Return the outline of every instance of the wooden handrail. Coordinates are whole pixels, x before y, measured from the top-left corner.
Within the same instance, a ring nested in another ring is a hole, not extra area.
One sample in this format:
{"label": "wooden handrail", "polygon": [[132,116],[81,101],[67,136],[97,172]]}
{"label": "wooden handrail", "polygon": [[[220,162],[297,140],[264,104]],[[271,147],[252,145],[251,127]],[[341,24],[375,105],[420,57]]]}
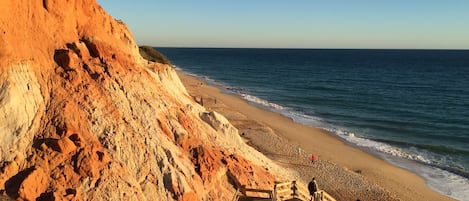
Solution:
{"label": "wooden handrail", "polygon": [[239,199],[239,194],[240,190],[238,187],[232,199],[232,201],[238,201]]}
{"label": "wooden handrail", "polygon": [[280,188],[285,186],[289,186],[293,183],[291,182],[282,182],[284,183],[279,183],[275,185]]}
{"label": "wooden handrail", "polygon": [[[274,199],[272,200],[281,200],[285,199],[298,198],[304,200],[309,200],[310,198],[309,192],[306,187],[300,184],[295,181],[290,181],[288,182],[284,182],[275,184],[273,192],[274,192]],[[323,190],[319,190],[319,191],[315,193],[315,201],[336,201],[333,197]]]}
{"label": "wooden handrail", "polygon": [[275,200],[289,199],[292,198],[291,188],[292,182],[283,182],[281,183],[276,183],[274,186],[274,192]]}
{"label": "wooden handrail", "polygon": [[334,198],[329,194],[325,191],[322,190],[320,191],[322,195],[322,200],[329,201],[336,201],[336,199]]}
{"label": "wooden handrail", "polygon": [[[268,194],[269,198],[273,201],[278,201],[296,198],[303,200],[309,200],[310,198],[309,192],[306,187],[295,181],[288,181],[290,182],[275,183],[273,190],[261,189],[257,189],[247,188],[244,186],[239,187],[233,197],[232,201],[238,201],[240,194],[247,196],[247,192],[264,193]],[[335,201],[337,200],[323,190],[320,190],[315,193],[315,197],[314,201]]]}
{"label": "wooden handrail", "polygon": [[310,198],[309,190],[306,190],[308,189],[304,186],[300,184],[297,185],[298,193],[298,197],[302,198],[306,200],[309,200]]}
{"label": "wooden handrail", "polygon": [[248,191],[249,192],[261,193],[265,193],[269,196],[267,197],[272,199],[274,196],[273,190],[263,189],[259,189],[247,188],[243,185],[242,187],[241,185],[240,192],[245,196],[247,196]]}

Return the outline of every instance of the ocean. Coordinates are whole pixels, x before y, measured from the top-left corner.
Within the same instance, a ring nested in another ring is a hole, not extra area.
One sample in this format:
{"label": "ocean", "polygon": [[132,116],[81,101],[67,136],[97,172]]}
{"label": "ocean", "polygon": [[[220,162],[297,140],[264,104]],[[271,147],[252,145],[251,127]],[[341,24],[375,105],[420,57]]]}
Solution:
{"label": "ocean", "polygon": [[239,95],[254,105],[277,112],[303,124],[322,128],[340,137],[349,143],[399,166],[410,170],[425,178],[428,186],[441,193],[459,200],[469,200],[469,50],[396,50],[322,49],[248,49],[214,48],[156,48],[167,56],[178,69],[201,78],[210,84],[223,88],[225,92]]}

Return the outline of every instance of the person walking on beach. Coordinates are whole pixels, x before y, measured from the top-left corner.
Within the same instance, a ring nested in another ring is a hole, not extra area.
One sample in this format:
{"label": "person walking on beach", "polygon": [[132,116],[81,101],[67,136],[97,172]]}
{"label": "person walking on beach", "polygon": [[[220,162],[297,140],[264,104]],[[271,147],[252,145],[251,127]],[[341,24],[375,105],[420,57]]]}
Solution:
{"label": "person walking on beach", "polygon": [[315,194],[318,190],[318,186],[314,177],[313,177],[311,181],[309,182],[308,187],[309,192],[311,197],[310,201],[316,200],[316,198]]}
{"label": "person walking on beach", "polygon": [[314,163],[317,159],[317,158],[313,153],[311,157],[311,161],[314,165]]}

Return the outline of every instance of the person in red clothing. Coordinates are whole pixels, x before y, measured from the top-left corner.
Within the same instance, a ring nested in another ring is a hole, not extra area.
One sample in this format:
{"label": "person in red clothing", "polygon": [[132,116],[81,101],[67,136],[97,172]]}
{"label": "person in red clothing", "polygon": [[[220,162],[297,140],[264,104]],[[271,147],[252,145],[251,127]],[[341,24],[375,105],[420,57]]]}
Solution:
{"label": "person in red clothing", "polygon": [[317,159],[317,157],[313,154],[312,153],[311,162],[314,163]]}

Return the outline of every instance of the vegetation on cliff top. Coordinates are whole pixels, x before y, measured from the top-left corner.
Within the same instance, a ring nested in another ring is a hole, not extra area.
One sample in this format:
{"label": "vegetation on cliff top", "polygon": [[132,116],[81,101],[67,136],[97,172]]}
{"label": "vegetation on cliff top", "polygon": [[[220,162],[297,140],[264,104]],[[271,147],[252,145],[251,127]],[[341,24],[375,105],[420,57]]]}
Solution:
{"label": "vegetation on cliff top", "polygon": [[140,46],[139,49],[140,55],[145,59],[154,62],[156,62],[164,64],[171,64],[171,63],[167,57],[152,47],[148,46]]}

